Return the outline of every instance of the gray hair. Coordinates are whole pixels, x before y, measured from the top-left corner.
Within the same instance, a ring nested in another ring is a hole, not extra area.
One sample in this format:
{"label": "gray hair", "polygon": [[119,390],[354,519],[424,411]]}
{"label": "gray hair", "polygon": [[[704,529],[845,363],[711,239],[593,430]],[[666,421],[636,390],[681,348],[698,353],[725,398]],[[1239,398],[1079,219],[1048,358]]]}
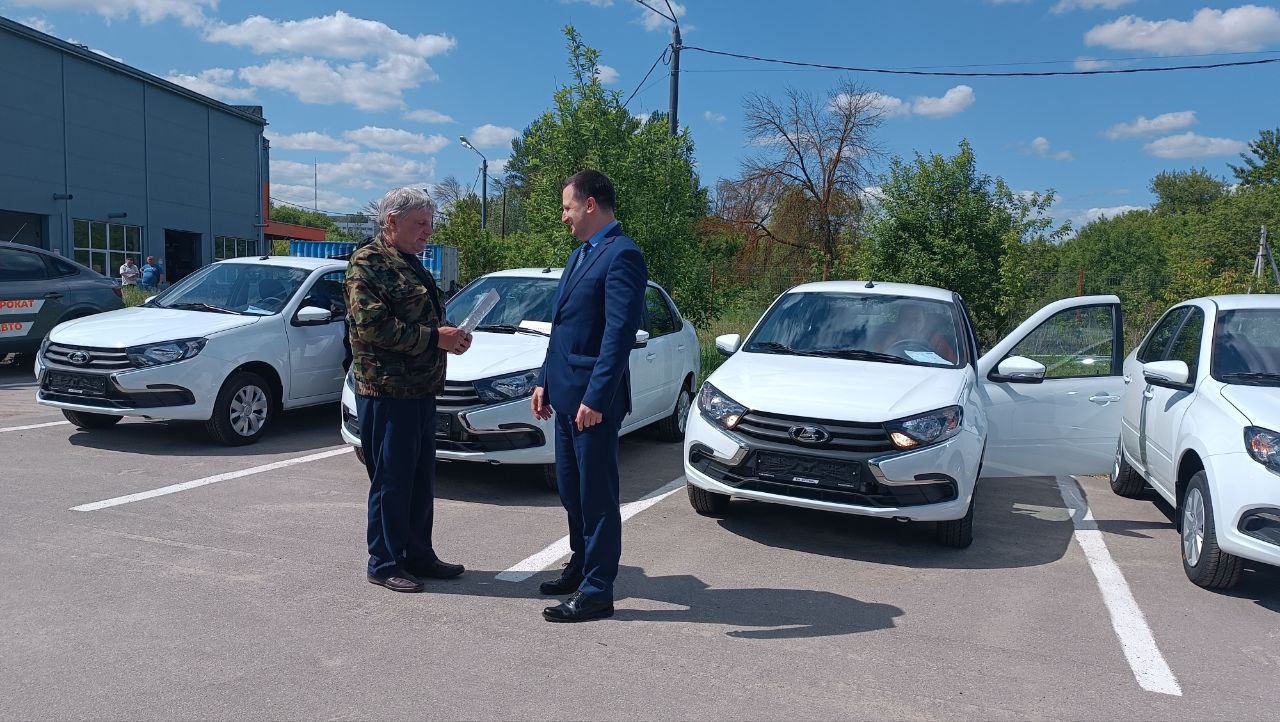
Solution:
{"label": "gray hair", "polygon": [[402,187],[387,192],[377,203],[377,221],[380,230],[386,230],[391,216],[399,217],[414,210],[424,209],[433,214],[436,209],[435,204],[424,190],[411,187]]}

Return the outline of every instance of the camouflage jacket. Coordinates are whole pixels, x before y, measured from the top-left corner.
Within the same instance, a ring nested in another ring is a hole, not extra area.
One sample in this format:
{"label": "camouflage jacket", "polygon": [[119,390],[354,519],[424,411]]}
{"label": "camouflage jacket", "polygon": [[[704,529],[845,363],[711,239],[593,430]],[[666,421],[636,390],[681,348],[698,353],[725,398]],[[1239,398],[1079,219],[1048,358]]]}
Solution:
{"label": "camouflage jacket", "polygon": [[353,252],[350,258],[345,281],[348,332],[352,355],[352,370],[358,394],[369,397],[400,398],[419,398],[434,395],[444,387],[447,354],[438,345],[438,329],[443,323],[444,307],[435,284],[426,269],[415,269],[403,254],[380,236]]}

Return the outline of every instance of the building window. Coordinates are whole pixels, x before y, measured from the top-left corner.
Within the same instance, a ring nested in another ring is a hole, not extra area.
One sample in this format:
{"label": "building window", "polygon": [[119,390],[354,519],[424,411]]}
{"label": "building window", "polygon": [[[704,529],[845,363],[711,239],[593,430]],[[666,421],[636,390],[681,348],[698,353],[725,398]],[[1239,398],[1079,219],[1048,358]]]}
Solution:
{"label": "building window", "polygon": [[118,268],[124,264],[126,258],[132,258],[137,265],[141,266],[144,260],[141,256],[142,244],[142,230],[140,226],[107,223],[80,219],[74,219],[73,224],[74,260],[105,276],[115,278],[119,277]]}
{"label": "building window", "polygon": [[248,240],[225,236],[217,236],[214,240],[214,262],[226,259],[258,255],[257,240]]}

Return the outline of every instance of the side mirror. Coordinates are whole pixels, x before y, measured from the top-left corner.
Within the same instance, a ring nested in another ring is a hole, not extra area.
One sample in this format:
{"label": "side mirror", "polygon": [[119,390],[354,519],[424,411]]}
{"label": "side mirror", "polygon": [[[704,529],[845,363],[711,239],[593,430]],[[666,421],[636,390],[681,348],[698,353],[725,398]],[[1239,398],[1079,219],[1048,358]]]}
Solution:
{"label": "side mirror", "polygon": [[742,337],[738,334],[725,334],[717,337],[715,342],[716,348],[721,354],[727,357],[737,352],[741,346]]}
{"label": "side mirror", "polygon": [[314,306],[306,306],[299,310],[295,316],[294,321],[294,325],[299,326],[323,325],[332,320],[333,315],[331,311]]}
{"label": "side mirror", "polygon": [[645,348],[650,337],[649,331],[641,330],[637,330],[634,348]]}
{"label": "side mirror", "polygon": [[1153,385],[1177,389],[1183,389],[1187,387],[1190,374],[1188,366],[1182,361],[1173,360],[1148,363],[1144,366],[1143,373],[1145,380]]}
{"label": "side mirror", "polygon": [[1012,383],[1041,383],[1044,379],[1046,372],[1046,367],[1037,361],[1021,356],[1012,356],[1001,361],[996,370],[994,380]]}

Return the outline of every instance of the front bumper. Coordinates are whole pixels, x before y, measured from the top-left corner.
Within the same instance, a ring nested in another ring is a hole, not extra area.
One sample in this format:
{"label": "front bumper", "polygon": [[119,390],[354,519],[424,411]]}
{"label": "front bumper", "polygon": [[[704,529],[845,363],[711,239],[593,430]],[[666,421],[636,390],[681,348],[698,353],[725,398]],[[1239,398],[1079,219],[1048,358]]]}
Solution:
{"label": "front bumper", "polygon": [[[551,464],[555,461],[552,421],[539,421],[533,417],[529,400],[525,398],[493,405],[454,411],[438,407],[438,414],[451,416],[448,431],[438,431],[436,438],[436,457],[441,460],[505,464]],[[341,411],[341,435],[345,442],[354,446],[361,446],[354,391],[344,386]]]}
{"label": "front bumper", "polygon": [[[205,421],[211,418],[217,393],[226,370],[225,362],[203,353],[191,359],[149,368],[110,371],[87,371],[74,367],[48,364],[43,357],[37,357],[35,371],[39,387],[36,392],[36,403],[54,408],[91,413],[146,417],[160,419]],[[50,372],[91,376],[104,380],[106,394],[68,393],[64,387],[54,388],[50,385]]]}
{"label": "front bumper", "polygon": [[[849,481],[841,484],[785,480],[776,476],[761,476],[755,459],[760,451],[775,451],[779,449],[713,426],[695,409],[690,413],[684,451],[685,478],[699,488],[740,498],[834,512],[886,518],[905,518],[918,521],[940,521],[962,518],[968,510],[981,460],[982,444],[975,434],[967,430],[941,444],[913,451],[866,455],[845,454],[842,461],[850,467]],[[801,457],[793,447],[784,453]]]}
{"label": "front bumper", "polygon": [[1280,477],[1253,460],[1247,453],[1239,452],[1205,457],[1206,472],[1210,479],[1215,528],[1219,546],[1226,552],[1257,562],[1280,566]]}

